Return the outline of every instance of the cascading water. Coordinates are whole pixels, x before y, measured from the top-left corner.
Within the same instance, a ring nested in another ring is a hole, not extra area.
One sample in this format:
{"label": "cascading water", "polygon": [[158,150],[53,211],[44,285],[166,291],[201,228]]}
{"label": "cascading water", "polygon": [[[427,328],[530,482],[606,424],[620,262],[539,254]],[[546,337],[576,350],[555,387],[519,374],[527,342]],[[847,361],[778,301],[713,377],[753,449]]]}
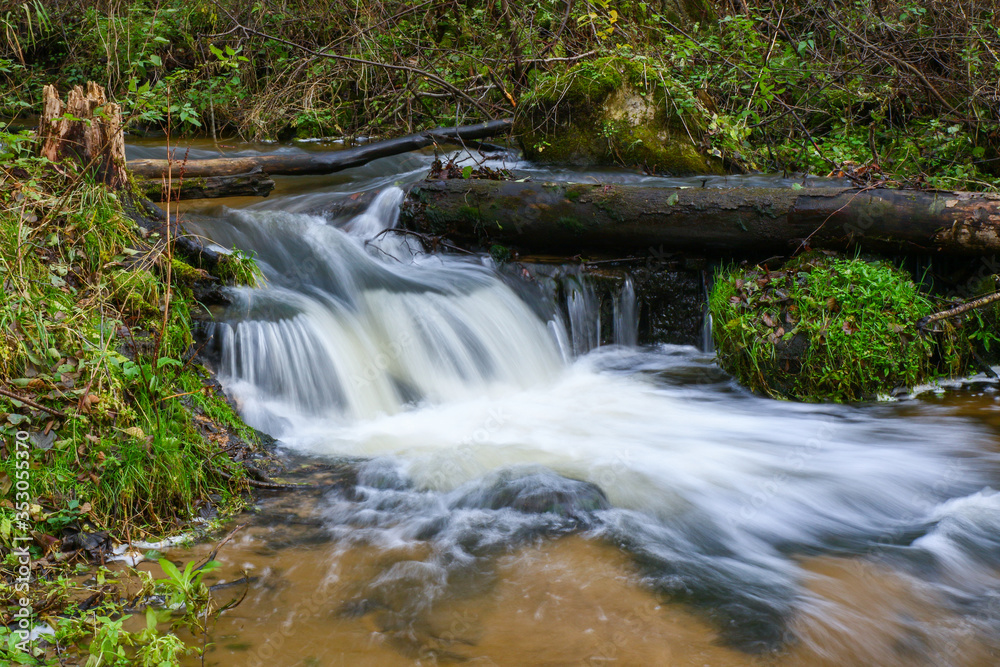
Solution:
{"label": "cascading water", "polygon": [[315,418],[345,423],[398,412],[407,405],[422,402],[439,403],[502,386],[526,387],[552,379],[561,363],[557,347],[545,326],[513,291],[494,277],[480,261],[427,259],[418,261],[408,238],[380,233],[392,229],[402,192],[390,187],[376,198],[369,210],[339,230],[320,218],[299,214],[230,212],[230,242],[254,250],[270,284],[265,290],[238,290],[232,311],[238,318],[218,323],[215,333],[220,357],[220,375],[240,398],[251,423],[284,434],[279,422]]}
{"label": "cascading water", "polygon": [[629,347],[635,347],[638,343],[638,320],[636,294],[631,276],[626,276],[619,293],[615,295],[613,305],[614,342],[618,345]]}
{"label": "cascading water", "polygon": [[[402,191],[389,186],[365,213],[336,227],[321,217],[270,210],[232,211],[199,219],[203,232],[214,240],[255,254],[269,282],[263,289],[242,289],[214,332],[220,378],[250,422],[273,434],[290,450],[328,457],[364,457],[355,492],[327,494],[321,505],[326,529],[336,543],[390,549],[421,544],[420,557],[389,558],[377,576],[358,585],[352,614],[380,608],[413,637],[428,610],[479,589],[471,583],[498,555],[540,540],[577,532],[630,553],[645,584],[666,598],[702,610],[727,644],[755,653],[806,641],[816,655],[840,655],[826,645],[840,620],[837,604],[811,591],[802,559],[819,555],[872,559],[904,577],[988,646],[1000,636],[1000,615],[988,612],[1000,591],[1000,495],[988,488],[1000,479],[985,429],[940,410],[914,410],[903,419],[894,406],[814,406],[762,400],[742,392],[702,352],[682,347],[637,348],[635,292],[627,279],[614,301],[615,347],[602,348],[594,292],[583,279],[566,281],[566,318],[555,303],[539,301],[539,291],[515,289],[483,258],[423,254],[407,237],[392,232]],[[945,652],[959,631],[918,616],[893,620],[920,641],[932,664],[961,664]],[[888,657],[881,664],[911,664],[903,657]]]}
{"label": "cascading water", "polygon": [[583,277],[577,274],[569,277],[566,282],[566,304],[568,315],[573,355],[578,356],[596,348],[600,345],[601,337],[601,329],[597,297],[593,288]]}

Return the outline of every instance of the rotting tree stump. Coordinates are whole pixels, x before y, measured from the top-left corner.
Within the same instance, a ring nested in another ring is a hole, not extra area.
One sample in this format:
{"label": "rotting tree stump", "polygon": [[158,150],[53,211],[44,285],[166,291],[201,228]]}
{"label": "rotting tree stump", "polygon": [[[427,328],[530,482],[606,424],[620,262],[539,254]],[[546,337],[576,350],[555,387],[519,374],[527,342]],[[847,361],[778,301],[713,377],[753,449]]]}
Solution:
{"label": "rotting tree stump", "polygon": [[43,111],[40,119],[38,133],[41,144],[40,154],[54,163],[58,163],[68,159],[77,163],[85,170],[91,171],[97,180],[113,189],[121,188],[127,181],[125,150],[120,105],[107,101],[104,88],[93,82],[88,82],[86,88],[75,86],[68,94],[66,103],[62,102],[55,87],[47,84],[43,89]]}

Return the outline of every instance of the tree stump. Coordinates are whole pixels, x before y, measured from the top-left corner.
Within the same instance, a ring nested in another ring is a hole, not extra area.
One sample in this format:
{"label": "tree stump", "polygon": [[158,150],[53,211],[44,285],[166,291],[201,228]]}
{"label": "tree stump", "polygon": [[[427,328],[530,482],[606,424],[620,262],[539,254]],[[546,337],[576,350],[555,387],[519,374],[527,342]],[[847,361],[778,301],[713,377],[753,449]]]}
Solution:
{"label": "tree stump", "polygon": [[43,111],[40,121],[38,133],[41,140],[41,155],[55,163],[68,159],[75,161],[84,169],[92,172],[97,180],[114,189],[122,187],[127,181],[124,141],[122,127],[120,105],[107,102],[104,88],[93,82],[88,82],[85,90],[80,86],[75,86],[69,93],[65,105],[61,100],[55,87],[47,84],[43,89]]}

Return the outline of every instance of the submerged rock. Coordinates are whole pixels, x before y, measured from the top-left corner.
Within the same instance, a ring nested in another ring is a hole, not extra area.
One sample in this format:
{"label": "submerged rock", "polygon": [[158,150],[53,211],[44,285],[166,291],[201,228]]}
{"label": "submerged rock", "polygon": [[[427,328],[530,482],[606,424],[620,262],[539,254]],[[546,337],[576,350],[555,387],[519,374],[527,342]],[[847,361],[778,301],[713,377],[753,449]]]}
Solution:
{"label": "submerged rock", "polygon": [[548,471],[524,472],[504,471],[497,474],[492,482],[487,485],[474,484],[454,501],[454,508],[476,508],[496,510],[508,508],[520,512],[532,514],[550,513],[588,523],[594,511],[610,508],[610,504],[604,492],[594,483],[567,478]]}

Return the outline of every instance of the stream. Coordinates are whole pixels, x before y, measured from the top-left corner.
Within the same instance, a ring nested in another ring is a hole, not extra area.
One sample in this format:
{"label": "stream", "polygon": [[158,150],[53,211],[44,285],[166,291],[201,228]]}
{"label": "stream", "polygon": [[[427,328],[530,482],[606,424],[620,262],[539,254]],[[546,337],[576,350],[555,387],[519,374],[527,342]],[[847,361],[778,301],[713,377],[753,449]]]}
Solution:
{"label": "stream", "polygon": [[[602,331],[594,295],[583,277],[568,267],[497,265],[487,256],[425,253],[415,239],[394,232],[403,185],[424,178],[434,154],[414,152],[325,177],[276,178],[279,188],[269,198],[183,205],[189,228],[222,246],[255,255],[268,281],[264,288],[235,290],[233,307],[217,318],[211,350],[220,380],[248,423],[278,439],[280,450],[316,471],[303,474],[322,488],[265,497],[217,558],[222,564],[207,583],[241,582],[219,590],[220,599],[247,597],[210,626],[205,665],[864,665],[994,665],[1000,662],[1000,424],[1000,385],[984,378],[933,388],[891,402],[856,405],[809,405],[755,398],[718,368],[711,353],[687,345],[637,345],[637,305],[628,280],[614,298],[613,332]],[[666,179],[625,172],[538,168],[509,156],[488,162],[536,180],[569,180],[719,187],[747,184],[789,187],[795,180],[773,177]],[[365,212],[338,218],[309,213],[373,189],[379,192]],[[129,158],[164,156],[163,146],[143,141],[129,147]],[[213,544],[169,551],[175,562],[204,557]],[[192,149],[191,158],[217,155],[208,143]],[[308,146],[250,147],[259,150],[310,150]],[[329,482],[330,469],[352,471]]]}

